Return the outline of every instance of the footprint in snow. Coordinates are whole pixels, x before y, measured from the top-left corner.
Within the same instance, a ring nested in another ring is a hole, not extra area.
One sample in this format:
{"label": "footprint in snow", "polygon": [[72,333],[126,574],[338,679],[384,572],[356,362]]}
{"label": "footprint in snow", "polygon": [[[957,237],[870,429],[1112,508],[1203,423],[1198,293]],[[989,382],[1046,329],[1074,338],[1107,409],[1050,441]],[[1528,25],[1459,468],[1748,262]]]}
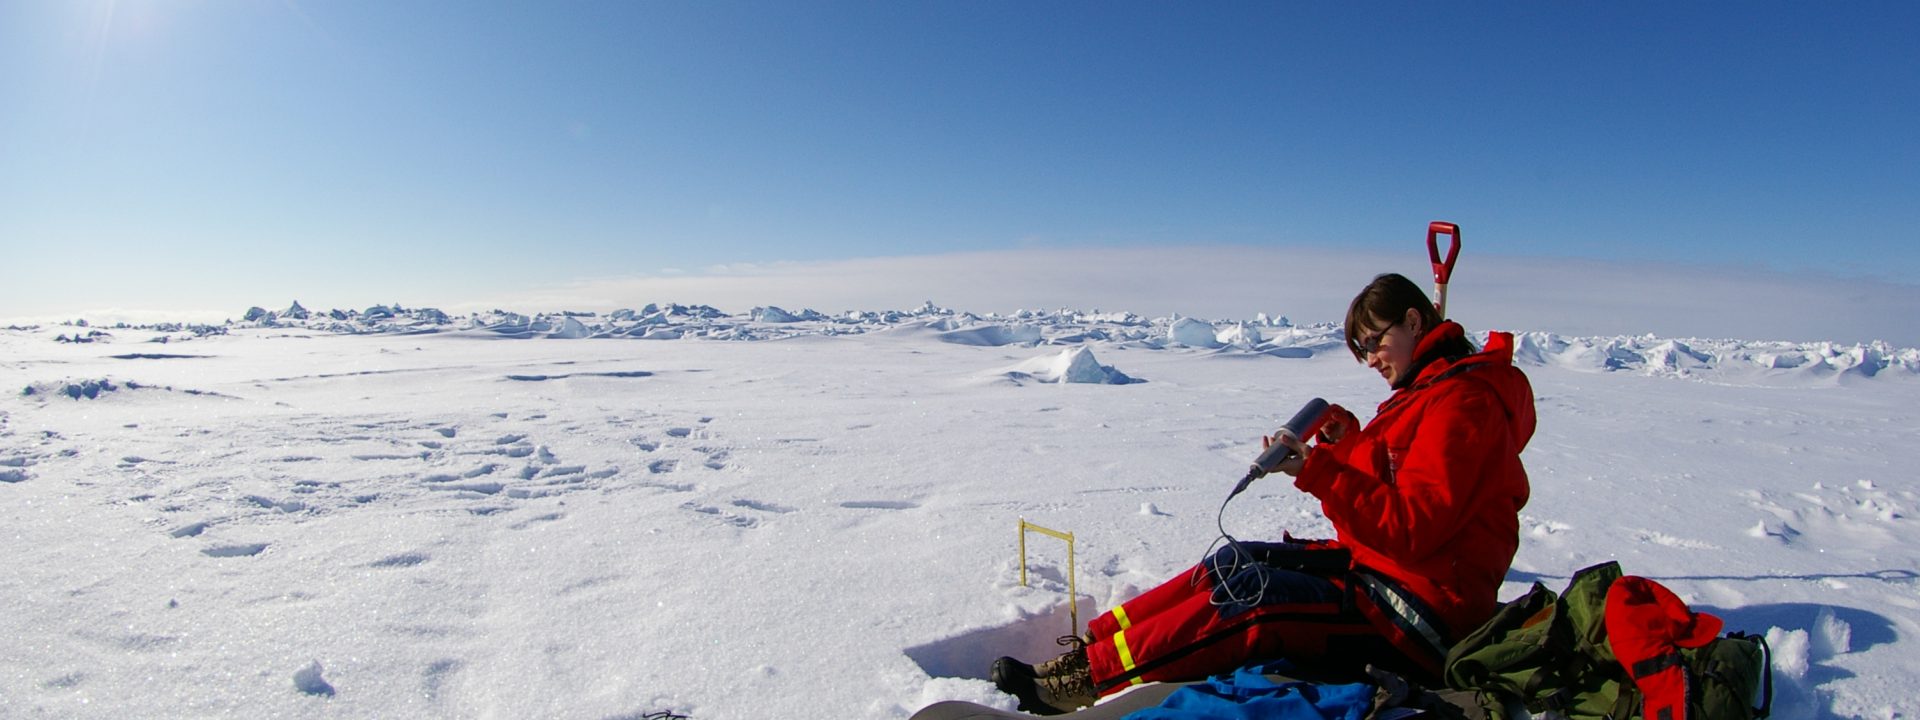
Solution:
{"label": "footprint in snow", "polygon": [[719,508],[688,502],[680,507],[700,514],[712,516],[726,524],[742,528],[752,528],[757,526],[759,521],[755,518],[728,513]]}
{"label": "footprint in snow", "polygon": [[673,472],[678,468],[679,461],[671,459],[664,459],[652,462],[647,466],[650,473],[657,474],[661,474]]}
{"label": "footprint in snow", "polygon": [[1523,515],[1521,519],[1523,526],[1528,534],[1533,537],[1544,539],[1574,529],[1571,525],[1559,522],[1539,519]]}
{"label": "footprint in snow", "polygon": [[723,470],[726,466],[726,461],[730,456],[730,452],[725,449],[719,449],[703,447],[699,447],[694,450],[708,456],[707,460],[702,464],[706,467],[713,470]]}
{"label": "footprint in snow", "polygon": [[687,483],[646,483],[636,483],[637,487],[650,488],[654,488],[677,493],[693,492],[699,488],[695,484]]}
{"label": "footprint in snow", "polygon": [[532,526],[537,523],[551,522],[560,520],[565,517],[564,513],[557,512],[553,512],[529,518],[513,524],[508,527],[511,529],[518,530],[522,530]]}
{"label": "footprint in snow", "polygon": [[1719,548],[1709,543],[1672,536],[1655,530],[1636,530],[1633,535],[1635,540],[1645,543],[1651,543],[1674,548],[1696,550],[1718,550]]}
{"label": "footprint in snow", "polygon": [[202,553],[210,557],[221,558],[249,557],[259,555],[269,547],[269,543],[245,543],[218,545],[202,549]]}
{"label": "footprint in snow", "polygon": [[274,510],[285,513],[294,513],[301,512],[307,509],[307,505],[301,501],[288,500],[282,501],[256,495],[248,495],[245,500],[262,508]]}
{"label": "footprint in snow", "polygon": [[795,512],[796,508],[788,507],[774,503],[745,499],[738,499],[732,502],[733,506],[759,511],[780,514],[785,514]]}
{"label": "footprint in snow", "polygon": [[414,552],[407,552],[386,557],[370,563],[368,567],[381,568],[388,568],[411,567],[419,565],[428,561],[430,557],[424,553]]}
{"label": "footprint in snow", "polygon": [[560,596],[566,596],[593,589],[604,587],[627,578],[622,575],[603,575],[590,577],[571,583],[561,588],[556,594]]}
{"label": "footprint in snow", "polygon": [[838,504],[841,508],[858,509],[906,510],[921,507],[918,503],[907,501],[849,501]]}
{"label": "footprint in snow", "polygon": [[469,498],[495,495],[506,489],[503,483],[489,481],[463,481],[439,484],[430,487],[434,490],[452,492],[457,496],[464,495]]}
{"label": "footprint in snow", "polygon": [[437,700],[442,694],[445,688],[452,680],[454,675],[460,671],[464,666],[462,662],[452,659],[442,659],[429,665],[422,673],[422,693],[428,701]]}
{"label": "footprint in snow", "polygon": [[376,453],[351,455],[352,459],[359,461],[404,460],[429,460],[432,452],[424,451],[419,453],[396,454],[392,453]]}

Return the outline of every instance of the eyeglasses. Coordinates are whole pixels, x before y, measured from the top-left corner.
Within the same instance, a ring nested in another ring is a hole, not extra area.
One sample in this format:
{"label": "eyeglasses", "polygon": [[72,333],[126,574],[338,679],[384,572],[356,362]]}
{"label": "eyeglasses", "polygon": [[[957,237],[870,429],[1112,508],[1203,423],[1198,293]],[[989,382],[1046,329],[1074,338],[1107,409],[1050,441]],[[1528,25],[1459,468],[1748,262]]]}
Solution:
{"label": "eyeglasses", "polygon": [[1385,335],[1403,321],[1397,321],[1384,328],[1367,336],[1363,336],[1357,345],[1364,355],[1371,355],[1378,351],[1379,346]]}

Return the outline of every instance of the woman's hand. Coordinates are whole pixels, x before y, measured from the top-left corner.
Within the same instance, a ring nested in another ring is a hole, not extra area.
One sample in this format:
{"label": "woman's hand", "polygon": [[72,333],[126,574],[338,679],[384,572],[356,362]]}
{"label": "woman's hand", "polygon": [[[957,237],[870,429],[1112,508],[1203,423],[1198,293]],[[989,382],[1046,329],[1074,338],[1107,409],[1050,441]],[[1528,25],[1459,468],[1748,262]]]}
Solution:
{"label": "woman's hand", "polygon": [[1294,451],[1292,455],[1278,465],[1274,471],[1297,477],[1311,448],[1289,431],[1283,429],[1271,437],[1262,437],[1262,444],[1263,450],[1270,447],[1275,443],[1280,443],[1289,447]]}
{"label": "woman's hand", "polygon": [[1319,441],[1323,443],[1337,443],[1351,431],[1359,426],[1357,419],[1351,412],[1336,404],[1330,406],[1326,412],[1328,417],[1319,431]]}

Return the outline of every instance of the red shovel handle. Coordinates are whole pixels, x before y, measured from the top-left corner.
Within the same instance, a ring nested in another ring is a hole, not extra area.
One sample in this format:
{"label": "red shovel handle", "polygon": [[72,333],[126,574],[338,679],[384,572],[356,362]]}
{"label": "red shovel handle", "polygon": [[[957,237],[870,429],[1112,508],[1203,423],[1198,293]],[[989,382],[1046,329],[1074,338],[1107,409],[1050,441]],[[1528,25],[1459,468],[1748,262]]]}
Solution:
{"label": "red shovel handle", "polygon": [[[1436,283],[1443,286],[1448,284],[1461,245],[1460,228],[1452,223],[1440,221],[1430,222],[1427,240]],[[1441,234],[1451,235],[1451,247],[1443,262],[1439,252],[1438,239]]]}

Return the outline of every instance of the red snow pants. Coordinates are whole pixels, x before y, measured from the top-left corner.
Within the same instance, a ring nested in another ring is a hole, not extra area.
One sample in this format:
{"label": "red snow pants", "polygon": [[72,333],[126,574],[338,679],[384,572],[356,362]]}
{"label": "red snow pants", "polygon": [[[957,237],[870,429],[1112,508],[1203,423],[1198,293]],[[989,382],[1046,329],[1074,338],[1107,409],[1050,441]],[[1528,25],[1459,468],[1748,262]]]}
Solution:
{"label": "red snow pants", "polygon": [[1092,681],[1102,696],[1145,682],[1196,680],[1256,662],[1290,659],[1305,675],[1358,673],[1369,663],[1420,677],[1438,673],[1437,660],[1414,662],[1397,644],[1405,639],[1358,586],[1369,583],[1349,568],[1345,550],[1314,548],[1295,543],[1235,543],[1224,548],[1204,562],[1089,622],[1091,641],[1087,648]]}

